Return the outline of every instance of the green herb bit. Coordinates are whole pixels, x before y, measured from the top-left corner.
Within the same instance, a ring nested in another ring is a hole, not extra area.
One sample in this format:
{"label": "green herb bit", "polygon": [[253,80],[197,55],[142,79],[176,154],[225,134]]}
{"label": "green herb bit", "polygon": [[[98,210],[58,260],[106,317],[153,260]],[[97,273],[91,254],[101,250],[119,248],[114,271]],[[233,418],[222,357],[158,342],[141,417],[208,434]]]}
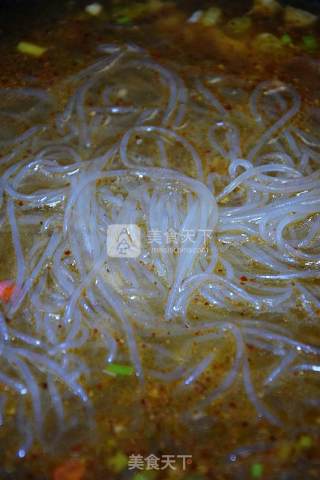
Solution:
{"label": "green herb bit", "polygon": [[288,34],[287,33],[285,34],[281,37],[281,40],[282,44],[287,45],[292,45],[293,41],[292,42],[292,37]]}
{"label": "green herb bit", "polygon": [[132,478],[132,480],[152,480],[156,477],[156,473],[153,469],[153,471],[149,471],[141,472],[136,473]]}
{"label": "green herb bit", "polygon": [[262,476],[263,470],[263,465],[260,463],[254,463],[251,467],[251,477],[254,478],[258,479]]}
{"label": "green herb bit", "polygon": [[156,477],[156,473],[154,470],[150,470],[146,472],[139,472],[135,474],[132,478],[132,480],[152,480]]}
{"label": "green herb bit", "polygon": [[128,465],[128,457],[123,453],[119,451],[112,457],[110,459],[108,463],[111,468],[114,472],[119,473],[125,469]]}
{"label": "green herb bit", "polygon": [[130,23],[131,21],[131,19],[127,16],[121,16],[116,19],[116,23],[120,25],[126,25]]}
{"label": "green herb bit", "polygon": [[132,376],[134,373],[134,369],[132,366],[113,363],[110,363],[105,367],[103,371],[108,374],[114,376]]}
{"label": "green herb bit", "polygon": [[303,448],[310,448],[312,445],[312,438],[306,435],[303,435],[299,440],[299,446]]}
{"label": "green herb bit", "polygon": [[318,46],[318,43],[316,38],[312,35],[307,35],[302,38],[304,46],[307,50],[312,51],[316,50]]}
{"label": "green herb bit", "polygon": [[209,27],[210,26],[214,26],[218,23],[220,22],[222,15],[221,9],[216,7],[212,7],[203,13],[203,15],[201,19],[201,23],[205,26]]}
{"label": "green herb bit", "polygon": [[22,41],[20,42],[19,42],[17,46],[17,50],[22,53],[36,57],[40,57],[41,56],[46,52],[47,48],[28,42]]}

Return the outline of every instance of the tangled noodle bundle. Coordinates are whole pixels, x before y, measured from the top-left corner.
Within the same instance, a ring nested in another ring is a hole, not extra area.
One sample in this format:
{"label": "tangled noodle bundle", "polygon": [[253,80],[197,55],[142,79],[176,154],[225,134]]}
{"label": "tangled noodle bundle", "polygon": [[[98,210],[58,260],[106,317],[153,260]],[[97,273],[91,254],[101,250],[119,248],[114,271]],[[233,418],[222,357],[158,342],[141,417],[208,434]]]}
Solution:
{"label": "tangled noodle bundle", "polygon": [[[16,287],[10,302],[3,304],[0,317],[1,389],[1,421],[6,422],[6,406],[9,401],[17,405],[16,424],[22,440],[17,454],[23,458],[35,439],[45,444],[45,424],[53,411],[60,431],[67,430],[65,399],[75,397],[87,412],[90,406],[85,387],[91,371],[80,351],[100,345],[106,350],[106,363],[129,357],[141,382],[146,375],[167,382],[179,382],[179,390],[190,388],[215,360],[214,348],[226,348],[226,340],[233,345],[233,359],[219,383],[194,409],[203,409],[232,387],[239,376],[257,413],[277,425],[281,420],[262,400],[263,393],[291,371],[318,373],[320,348],[301,341],[280,323],[265,320],[266,315],[284,316],[297,311],[312,323],[320,308],[319,276],[320,186],[320,141],[313,126],[319,111],[305,109],[295,88],[277,81],[266,81],[254,87],[228,76],[182,79],[178,73],[155,62],[146,51],[134,45],[102,45],[103,58],[65,83],[69,96],[62,110],[52,96],[38,89],[1,90],[0,121],[5,125],[0,142],[4,152],[1,162],[1,227],[8,251],[8,267]],[[115,224],[139,225],[142,237],[141,254],[134,258],[114,258],[107,255],[108,227]],[[248,359],[248,343],[271,356],[263,384],[254,381]],[[176,363],[173,351],[154,342],[154,333],[161,340],[169,329],[171,337],[186,345],[196,344],[195,354],[190,350],[183,365]],[[143,338],[154,358],[146,366],[138,344]],[[199,299],[207,308],[206,320],[195,320]],[[120,351],[116,339],[119,332],[126,338],[126,352]],[[99,332],[99,341],[91,342],[90,333],[93,328]],[[214,160],[225,166],[225,170],[209,167]]]}

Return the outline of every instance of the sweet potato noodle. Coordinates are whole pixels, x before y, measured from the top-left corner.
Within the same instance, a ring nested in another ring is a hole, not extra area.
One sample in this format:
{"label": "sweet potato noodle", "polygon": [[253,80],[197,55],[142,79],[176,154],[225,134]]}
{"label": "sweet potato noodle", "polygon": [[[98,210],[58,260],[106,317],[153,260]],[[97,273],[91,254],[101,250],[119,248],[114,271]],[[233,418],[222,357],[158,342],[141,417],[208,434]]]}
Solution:
{"label": "sweet potato noodle", "polygon": [[[16,286],[12,299],[1,306],[0,323],[1,383],[1,422],[7,423],[6,405],[16,405],[15,426],[19,434],[18,455],[24,458],[34,441],[47,445],[46,421],[55,415],[57,435],[78,420],[68,414],[77,400],[90,420],[92,407],[86,391],[92,371],[85,359],[98,348],[105,350],[105,362],[131,362],[141,383],[146,376],[176,385],[181,395],[212,365],[219,350],[228,348],[233,357],[219,381],[203,398],[188,407],[186,415],[203,410],[240,381],[257,414],[278,425],[287,421],[262,399],[267,388],[275,388],[293,371],[320,374],[319,350],[277,320],[292,313],[313,323],[320,310],[319,276],[320,186],[319,176],[320,140],[314,127],[314,117],[320,113],[303,105],[295,88],[279,81],[267,81],[255,85],[213,72],[212,77],[182,78],[173,66],[158,65],[146,51],[135,45],[101,45],[102,57],[93,65],[66,81],[62,88],[69,94],[62,111],[54,97],[38,89],[5,89],[1,91],[0,114],[3,155],[1,159],[1,230],[7,237],[8,264],[3,267]],[[142,231],[142,251],[137,258],[114,258],[107,255],[107,230],[111,224],[136,224]],[[254,381],[255,365],[248,362],[248,343],[269,356],[263,382]],[[159,341],[169,330],[170,338],[190,348],[182,363]],[[142,340],[152,354],[146,363],[139,344]],[[194,314],[201,304],[208,313],[200,319]],[[121,350],[116,338],[119,333],[127,340]],[[91,329],[97,329],[99,337],[92,341]],[[172,233],[165,245],[163,239],[164,232]],[[190,236],[187,249],[186,231]],[[106,365],[95,365],[100,370]]]}

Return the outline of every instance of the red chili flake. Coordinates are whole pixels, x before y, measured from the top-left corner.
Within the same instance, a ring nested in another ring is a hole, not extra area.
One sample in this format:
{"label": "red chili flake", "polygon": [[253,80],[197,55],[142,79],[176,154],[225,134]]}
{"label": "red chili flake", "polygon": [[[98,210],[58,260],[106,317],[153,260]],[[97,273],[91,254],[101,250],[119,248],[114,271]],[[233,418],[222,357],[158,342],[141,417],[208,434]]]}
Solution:
{"label": "red chili flake", "polygon": [[68,256],[71,254],[71,251],[69,250],[65,250],[64,253],[67,257]]}
{"label": "red chili flake", "polygon": [[74,452],[79,452],[83,449],[83,445],[81,444],[75,444],[75,445],[71,447],[71,450]]}
{"label": "red chili flake", "polygon": [[243,276],[240,277],[240,281],[244,282],[248,281],[248,278],[247,277],[243,275]]}
{"label": "red chili flake", "polygon": [[11,299],[13,295],[16,290],[16,286],[15,283],[10,280],[2,280],[4,281],[0,281],[0,300],[5,303],[8,303]]}

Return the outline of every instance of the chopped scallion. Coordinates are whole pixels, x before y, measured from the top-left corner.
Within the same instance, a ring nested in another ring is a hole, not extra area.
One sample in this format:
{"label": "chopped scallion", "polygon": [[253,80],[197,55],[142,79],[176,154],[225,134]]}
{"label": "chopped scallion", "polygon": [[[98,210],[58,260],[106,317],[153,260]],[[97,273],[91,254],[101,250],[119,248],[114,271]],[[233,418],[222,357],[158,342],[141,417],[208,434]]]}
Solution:
{"label": "chopped scallion", "polygon": [[128,458],[125,454],[121,452],[117,452],[114,456],[110,458],[108,463],[110,467],[114,472],[119,473],[125,469],[128,465]]}
{"label": "chopped scallion", "polygon": [[300,438],[299,442],[299,446],[303,448],[310,448],[312,445],[312,438],[306,435],[304,435]]}
{"label": "chopped scallion", "polygon": [[20,42],[19,42],[17,46],[17,50],[22,53],[36,57],[40,57],[41,56],[46,52],[47,48],[28,42],[22,41]]}
{"label": "chopped scallion", "polygon": [[282,35],[281,40],[282,44],[287,45],[291,45],[293,43],[292,40],[291,36],[290,35],[286,33],[287,34]]}
{"label": "chopped scallion", "polygon": [[307,35],[302,38],[304,46],[307,50],[312,51],[316,50],[318,45],[317,39],[312,35]]}
{"label": "chopped scallion", "polygon": [[130,23],[131,19],[127,16],[122,16],[117,18],[116,23],[120,25],[125,25]]}
{"label": "chopped scallion", "polygon": [[117,375],[122,376],[130,376],[134,374],[134,369],[132,366],[113,363],[110,363],[105,367],[103,371],[108,374],[110,375],[117,376]]}
{"label": "chopped scallion", "polygon": [[263,470],[263,465],[260,463],[254,463],[251,467],[251,474],[252,478],[254,478],[258,479],[262,476]]}

